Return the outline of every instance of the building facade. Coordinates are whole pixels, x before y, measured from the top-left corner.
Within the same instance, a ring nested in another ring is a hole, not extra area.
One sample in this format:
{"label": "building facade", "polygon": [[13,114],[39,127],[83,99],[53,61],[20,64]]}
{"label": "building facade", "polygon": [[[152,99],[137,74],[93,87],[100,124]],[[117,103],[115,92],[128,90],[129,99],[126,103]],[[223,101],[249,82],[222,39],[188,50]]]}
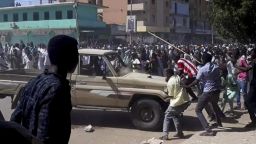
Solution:
{"label": "building facade", "polygon": [[210,2],[206,0],[191,0],[189,1],[190,9],[190,16],[191,18],[190,25],[192,32],[192,34],[204,37],[205,36],[211,36],[212,32],[212,28],[209,20],[211,7],[211,2]]}
{"label": "building facade", "polygon": [[169,0],[128,0],[128,4],[127,7],[128,11],[128,15],[134,15],[136,16],[137,24],[137,32],[148,32],[146,31],[155,32],[164,32],[162,33],[168,32],[170,31],[169,24],[170,26],[169,19]]}
{"label": "building facade", "polygon": [[39,5],[44,4],[54,3],[58,1],[56,0],[15,0],[15,4],[18,3],[22,6]]}
{"label": "building facade", "polygon": [[0,8],[3,7],[13,7],[15,4],[14,5],[15,1],[16,0],[0,0]]}
{"label": "building facade", "polygon": [[55,1],[62,2],[74,2],[87,3],[98,5],[102,5],[103,4],[103,0],[57,0]]}
{"label": "building facade", "polygon": [[64,34],[69,35],[73,37],[83,39],[87,32],[96,32],[101,29],[105,28],[105,23],[98,21],[97,16],[97,7],[94,5],[78,3],[76,6],[74,3],[61,3],[57,4],[52,4],[32,6],[25,6],[9,8],[0,8],[0,33],[2,42],[15,43],[19,42],[21,40],[25,42],[32,42],[36,44],[43,43],[47,43],[50,38],[58,34]]}

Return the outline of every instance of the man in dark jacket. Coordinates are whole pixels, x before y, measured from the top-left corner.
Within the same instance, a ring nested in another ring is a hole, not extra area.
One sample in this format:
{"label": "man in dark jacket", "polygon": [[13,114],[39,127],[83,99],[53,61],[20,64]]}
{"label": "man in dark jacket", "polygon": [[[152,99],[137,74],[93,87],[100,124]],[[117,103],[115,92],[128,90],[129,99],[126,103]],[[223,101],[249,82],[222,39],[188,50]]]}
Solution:
{"label": "man in dark jacket", "polygon": [[256,49],[253,49],[251,53],[252,61],[252,62],[253,77],[250,84],[250,89],[248,95],[245,99],[245,104],[248,110],[248,112],[250,116],[251,122],[244,127],[247,128],[256,128]]}
{"label": "man in dark jacket", "polygon": [[68,73],[73,73],[78,63],[78,55],[77,42],[74,38],[67,36],[63,35],[59,35],[54,37],[49,41],[48,48],[48,53],[51,64],[50,68],[46,72],[31,80],[24,88],[21,94],[20,102],[18,106],[12,115],[11,120],[20,124],[26,128],[30,133],[36,137],[41,141],[46,144],[68,144],[70,136],[71,130],[71,125],[70,114],[72,107],[71,102],[70,87],[69,82],[66,78]]}

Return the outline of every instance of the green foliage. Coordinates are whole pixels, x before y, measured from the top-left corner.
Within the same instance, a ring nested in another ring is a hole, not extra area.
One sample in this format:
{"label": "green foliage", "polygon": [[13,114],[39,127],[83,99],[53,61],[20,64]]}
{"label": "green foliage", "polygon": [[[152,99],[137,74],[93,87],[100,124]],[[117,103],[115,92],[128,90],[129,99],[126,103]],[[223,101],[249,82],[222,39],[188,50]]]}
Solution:
{"label": "green foliage", "polygon": [[218,34],[219,34],[225,38],[228,39],[242,43],[256,43],[256,0],[213,0],[212,15],[212,21],[215,28],[218,32]]}

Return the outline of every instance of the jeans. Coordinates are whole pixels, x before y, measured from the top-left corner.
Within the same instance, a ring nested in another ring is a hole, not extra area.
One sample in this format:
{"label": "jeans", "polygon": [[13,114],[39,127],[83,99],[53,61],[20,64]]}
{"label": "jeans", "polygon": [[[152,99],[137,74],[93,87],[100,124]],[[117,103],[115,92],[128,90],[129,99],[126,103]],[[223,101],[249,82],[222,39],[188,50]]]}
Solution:
{"label": "jeans", "polygon": [[241,104],[241,92],[245,101],[245,97],[247,96],[247,81],[245,80],[237,80],[238,86],[238,91],[239,89],[237,96],[237,104],[240,108]]}
{"label": "jeans", "polygon": [[165,116],[163,126],[163,131],[164,135],[168,135],[169,131],[169,128],[171,120],[172,119],[174,123],[176,131],[180,134],[181,132],[182,134],[182,130],[181,117],[182,113],[187,109],[190,104],[189,102],[186,103],[176,107],[173,107],[169,106],[165,113]]}
{"label": "jeans", "polygon": [[205,92],[199,97],[197,105],[195,110],[198,118],[200,121],[203,127],[206,131],[209,131],[210,129],[207,121],[202,112],[203,109],[210,103],[212,107],[212,109],[218,124],[221,124],[220,114],[219,116],[218,111],[219,113],[218,103],[220,91],[214,91],[212,92],[207,92],[207,93]]}

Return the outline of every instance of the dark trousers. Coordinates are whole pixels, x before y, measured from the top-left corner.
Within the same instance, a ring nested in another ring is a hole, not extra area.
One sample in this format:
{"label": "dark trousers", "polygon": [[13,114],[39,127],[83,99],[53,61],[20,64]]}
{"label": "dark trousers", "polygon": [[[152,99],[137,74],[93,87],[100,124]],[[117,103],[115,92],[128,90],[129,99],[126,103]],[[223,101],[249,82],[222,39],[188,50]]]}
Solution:
{"label": "dark trousers", "polygon": [[5,121],[4,117],[1,111],[0,112],[0,121]]}
{"label": "dark trousers", "polygon": [[256,86],[251,86],[250,89],[249,94],[248,94],[246,98],[245,96],[245,106],[247,107],[248,111],[248,112],[250,116],[251,121],[256,123]]}
{"label": "dark trousers", "polygon": [[196,107],[196,111],[195,109],[198,118],[200,121],[203,127],[206,131],[210,130],[208,123],[202,112],[203,109],[210,103],[210,104],[212,107],[213,112],[218,124],[221,124],[221,120],[219,114],[218,115],[219,108],[218,103],[220,91],[214,91],[212,92],[207,92],[207,93],[205,92],[199,97],[198,102]]}
{"label": "dark trousers", "polygon": [[[194,99],[197,99],[197,97],[193,91],[192,88],[186,88],[186,90],[189,95],[190,96]],[[188,85],[192,83],[195,79],[196,78],[189,78],[185,80],[185,84]]]}

